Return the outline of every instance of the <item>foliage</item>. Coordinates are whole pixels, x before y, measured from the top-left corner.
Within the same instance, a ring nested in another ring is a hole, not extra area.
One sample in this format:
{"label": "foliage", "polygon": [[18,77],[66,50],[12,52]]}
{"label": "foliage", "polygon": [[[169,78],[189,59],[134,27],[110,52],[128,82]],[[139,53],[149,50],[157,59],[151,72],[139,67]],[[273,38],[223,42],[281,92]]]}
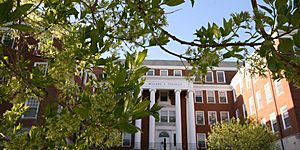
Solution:
{"label": "foliage", "polygon": [[208,136],[207,140],[207,144],[209,149],[234,149],[232,150],[239,149],[266,149],[264,150],[270,149],[274,149],[275,145],[276,137],[268,127],[259,124],[254,122],[248,121],[244,123],[241,122],[232,118],[230,122],[227,122],[219,123],[211,127],[211,130]]}
{"label": "foliage", "polygon": [[[252,72],[262,74],[269,68],[274,78],[279,79],[284,77],[300,86],[299,49],[294,49],[295,45],[299,47],[299,11],[300,0],[264,0],[263,4],[257,4],[256,0],[251,0],[254,14],[245,11],[232,14],[231,18],[223,20],[223,26],[212,23],[195,31],[195,39],[191,43],[178,38],[163,28],[167,25],[165,7],[173,7],[182,4],[184,0],[63,0],[0,0],[0,35],[8,34],[16,39],[13,48],[2,42],[0,46],[0,76],[6,79],[0,83],[0,92],[1,102],[8,102],[14,105],[13,110],[8,110],[2,118],[0,128],[1,137],[0,146],[7,148],[35,149],[72,148],[81,149],[110,147],[119,143],[121,132],[135,133],[138,129],[128,122],[151,115],[157,116],[158,106],[156,105],[149,109],[149,100],[142,100],[138,94],[143,83],[142,77],[148,69],[140,65],[147,55],[147,47],[159,46],[162,50],[187,61],[193,66],[193,72],[200,75],[204,75],[209,67],[217,66],[222,60],[233,57],[241,61],[251,60],[253,65]],[[43,118],[45,123],[38,124],[29,131],[22,130],[17,122],[25,108],[23,107],[25,100],[30,96],[37,96],[42,100],[46,98],[50,99],[51,103],[45,102],[47,106]],[[177,54],[167,48],[167,44],[172,41],[188,46],[185,54]],[[46,74],[37,68],[32,68],[34,61],[48,61],[48,69]],[[89,73],[89,82],[84,86],[80,83],[74,82],[74,78],[83,78],[85,73]],[[101,76],[93,74],[96,66],[102,66],[104,70]],[[247,57],[249,48],[254,48],[256,58]],[[118,52],[123,52],[127,55],[125,60],[121,62],[118,56]],[[247,34],[249,38],[243,41],[239,39],[239,34]],[[49,94],[54,88],[58,97],[54,97]],[[63,106],[63,111],[58,114],[56,110],[58,106]],[[16,115],[12,121],[6,119],[12,114]],[[291,33],[293,38],[282,38]],[[191,6],[195,4],[195,0],[190,0]],[[279,44],[275,45],[276,40],[280,40]],[[270,33],[265,31],[270,29]],[[96,89],[92,93],[91,89]]]}

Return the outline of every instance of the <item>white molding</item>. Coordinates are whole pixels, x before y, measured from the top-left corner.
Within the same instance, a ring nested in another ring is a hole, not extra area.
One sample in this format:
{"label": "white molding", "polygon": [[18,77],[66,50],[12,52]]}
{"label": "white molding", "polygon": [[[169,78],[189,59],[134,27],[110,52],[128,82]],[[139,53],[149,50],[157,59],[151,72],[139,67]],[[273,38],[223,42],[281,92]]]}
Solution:
{"label": "white molding", "polygon": [[[192,66],[167,66],[151,65],[143,65],[146,66],[149,68],[154,69],[176,69],[187,70],[191,70],[192,68]],[[217,70],[228,71],[236,71],[238,70],[237,67],[213,67],[212,71],[213,70]]]}
{"label": "white molding", "polygon": [[221,84],[223,85],[213,84],[195,84],[194,83],[193,88],[195,91],[200,90],[214,90],[218,91],[216,90],[227,91],[232,91],[233,89],[234,88],[230,85],[225,85]]}

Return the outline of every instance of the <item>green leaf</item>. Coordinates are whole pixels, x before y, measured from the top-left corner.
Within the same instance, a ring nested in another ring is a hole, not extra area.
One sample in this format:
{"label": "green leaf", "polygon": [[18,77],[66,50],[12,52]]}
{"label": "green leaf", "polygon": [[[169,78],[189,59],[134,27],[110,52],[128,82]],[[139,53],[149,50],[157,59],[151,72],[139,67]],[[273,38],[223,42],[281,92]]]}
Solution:
{"label": "green leaf", "polygon": [[5,27],[6,27],[19,30],[20,31],[29,32],[33,32],[34,30],[31,26],[23,24],[14,24],[12,25],[5,25]]}
{"label": "green leaf", "polygon": [[25,15],[28,10],[34,5],[32,4],[26,4],[22,5],[18,7],[10,14],[9,19],[11,21],[13,21],[18,18],[22,16],[23,15]]}
{"label": "green leaf", "polygon": [[[9,13],[12,9],[13,5],[13,1],[12,0],[9,0],[5,1],[3,3],[3,0],[1,4],[0,2],[0,25],[1,23],[5,23],[10,22],[8,21],[7,20],[7,15],[8,17]],[[7,22],[3,22],[3,21],[7,21]]]}
{"label": "green leaf", "polygon": [[226,52],[223,56],[223,59],[229,58],[233,56],[233,52],[231,51]]}
{"label": "green leaf", "polygon": [[143,101],[137,104],[134,109],[133,112],[141,112],[147,109],[147,108],[150,104],[150,101],[146,100],[144,101]]}
{"label": "green leaf", "polygon": [[88,118],[89,116],[89,109],[86,108],[81,105],[80,105],[74,109],[74,112],[83,120]]}
{"label": "green leaf", "polygon": [[161,0],[152,0],[152,7],[158,7],[161,2]]}
{"label": "green leaf", "polygon": [[184,0],[165,0],[164,3],[169,6],[176,6],[181,4],[184,3]]}
{"label": "green leaf", "polygon": [[137,127],[136,127],[133,125],[127,122],[124,122],[120,124],[119,127],[121,130],[121,131],[129,133],[134,133],[138,131]]}
{"label": "green leaf", "polygon": [[[299,29],[297,33],[293,35],[293,39],[296,46],[300,48],[300,31]],[[299,20],[300,20],[300,19],[299,18]]]}
{"label": "green leaf", "polygon": [[141,65],[141,64],[144,60],[147,55],[147,50],[146,49],[141,52],[138,52],[138,53],[135,59],[135,64],[137,65]]}
{"label": "green leaf", "polygon": [[269,8],[265,6],[261,5],[258,6],[260,7],[266,11],[270,14],[272,14],[272,10]]}

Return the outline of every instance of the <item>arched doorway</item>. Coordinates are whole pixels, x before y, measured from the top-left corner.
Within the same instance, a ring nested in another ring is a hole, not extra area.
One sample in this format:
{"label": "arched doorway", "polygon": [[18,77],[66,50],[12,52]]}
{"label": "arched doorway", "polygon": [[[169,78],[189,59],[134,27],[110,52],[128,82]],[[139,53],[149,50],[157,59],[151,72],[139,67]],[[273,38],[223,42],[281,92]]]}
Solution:
{"label": "arched doorway", "polygon": [[162,131],[159,135],[159,139],[158,142],[159,140],[158,146],[159,148],[157,149],[162,150],[170,150],[170,137],[168,132],[163,131],[163,133]]}

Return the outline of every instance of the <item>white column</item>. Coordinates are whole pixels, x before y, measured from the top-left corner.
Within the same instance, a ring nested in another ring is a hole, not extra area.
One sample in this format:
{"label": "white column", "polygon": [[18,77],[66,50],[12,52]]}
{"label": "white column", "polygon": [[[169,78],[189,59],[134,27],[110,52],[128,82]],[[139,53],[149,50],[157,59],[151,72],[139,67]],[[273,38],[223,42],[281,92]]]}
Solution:
{"label": "white column", "polygon": [[182,129],[181,124],[181,105],[180,94],[181,90],[180,89],[176,89],[174,90],[175,92],[175,100],[176,116],[176,148],[177,150],[181,150],[182,148],[182,132],[181,127]]}
{"label": "white column", "polygon": [[188,113],[187,119],[188,125],[188,131],[189,131],[187,135],[188,137],[188,145],[189,143],[188,148],[190,150],[195,150],[197,149],[196,144],[196,133],[195,120],[195,116],[194,103],[193,92],[192,90],[188,90],[188,109],[187,107]]}
{"label": "white column", "polygon": [[[137,131],[139,132],[135,133],[135,138],[134,149],[137,150],[141,149],[141,131]],[[135,126],[139,128],[140,130],[142,125],[142,120],[140,119],[136,120],[135,121]],[[140,98],[142,96],[142,92],[143,90],[141,88],[139,95]]]}
{"label": "white column", "polygon": [[[150,116],[149,119],[149,148],[147,149],[155,149],[155,118],[152,116]],[[155,103],[155,95],[156,89],[151,89],[149,90],[150,92],[150,107],[152,107]]]}

